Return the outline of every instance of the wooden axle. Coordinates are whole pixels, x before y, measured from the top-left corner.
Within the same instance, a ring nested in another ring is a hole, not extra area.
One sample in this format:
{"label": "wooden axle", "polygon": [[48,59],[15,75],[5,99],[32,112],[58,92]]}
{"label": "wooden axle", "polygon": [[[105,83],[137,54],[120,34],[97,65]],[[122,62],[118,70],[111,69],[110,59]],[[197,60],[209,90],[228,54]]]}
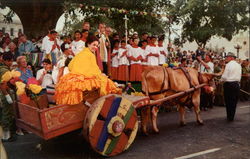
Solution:
{"label": "wooden axle", "polygon": [[170,100],[176,98],[191,92],[196,90],[197,89],[198,89],[208,84],[204,83],[199,85],[198,85],[194,87],[178,93],[171,95],[161,99],[150,101],[151,102],[147,105],[150,106],[154,105]]}

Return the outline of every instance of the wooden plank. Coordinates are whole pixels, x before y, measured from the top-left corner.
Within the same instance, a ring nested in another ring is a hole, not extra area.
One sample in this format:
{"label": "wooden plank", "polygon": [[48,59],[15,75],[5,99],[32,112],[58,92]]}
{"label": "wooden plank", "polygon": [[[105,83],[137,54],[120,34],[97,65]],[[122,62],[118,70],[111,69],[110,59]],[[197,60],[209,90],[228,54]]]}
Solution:
{"label": "wooden plank", "polygon": [[107,118],[104,125],[101,135],[100,135],[98,143],[96,149],[101,152],[103,152],[105,144],[108,138],[108,133],[109,135],[107,128],[107,126],[114,115],[115,116],[117,113],[117,111],[120,105],[121,99],[121,97],[116,97],[113,102],[112,105],[112,106],[107,116]]}
{"label": "wooden plank", "polygon": [[197,86],[196,86],[193,88],[188,89],[188,90],[177,93],[166,97],[161,99],[155,100],[154,100],[147,105],[151,106],[154,105],[167,101],[181,96],[196,90],[197,89],[198,89],[206,85],[208,85],[204,83],[202,84],[201,84]]}
{"label": "wooden plank", "polygon": [[115,98],[115,96],[111,96],[107,98],[106,99],[102,107],[100,114],[102,117],[106,119],[109,111],[112,105],[113,101]]}
{"label": "wooden plank", "polygon": [[[105,153],[105,154],[110,156],[110,153],[111,155],[114,151],[115,154],[118,153],[122,152],[124,149],[127,144],[128,140],[128,138],[130,137],[126,136],[123,132],[120,136],[116,137],[112,140]],[[127,125],[128,122],[133,114],[134,114],[135,108],[131,105],[128,111],[123,120],[125,125]],[[122,147],[123,149],[121,149]]]}
{"label": "wooden plank", "polygon": [[20,119],[21,119],[25,122],[32,126],[38,128],[36,129],[40,130],[42,129],[41,124],[40,117],[39,119],[39,114],[40,112],[38,108],[32,107],[28,105],[20,103],[18,103],[18,107],[19,115]]}
{"label": "wooden plank", "polygon": [[96,121],[90,133],[89,134],[89,141],[92,145],[92,147],[96,147],[98,142],[99,137],[102,131],[104,125],[104,121],[100,120],[96,120]]}
{"label": "wooden plank", "polygon": [[21,119],[17,119],[16,122],[16,124],[18,127],[31,132],[44,139],[45,140],[46,140],[57,137],[58,136],[65,134],[78,129],[82,128],[83,125],[82,122],[78,122],[69,124],[70,125],[65,125],[65,126],[55,130],[47,133],[43,133],[42,130],[39,130],[34,127],[33,126],[28,124],[22,120]]}
{"label": "wooden plank", "polygon": [[82,104],[79,104],[75,105],[69,105],[65,106],[57,107],[57,109],[47,110],[45,112],[41,112],[40,115],[42,126],[44,133],[48,133],[48,132],[56,130],[76,122],[83,122],[85,116],[84,116],[87,110],[85,107],[88,107]]}
{"label": "wooden plank", "polygon": [[113,143],[113,145],[109,144],[112,146],[110,148],[112,151],[111,155],[110,152],[106,153],[110,155],[108,156],[114,156],[124,151],[125,147],[127,144],[129,139],[127,135],[124,133],[122,133],[117,140],[119,141]]}

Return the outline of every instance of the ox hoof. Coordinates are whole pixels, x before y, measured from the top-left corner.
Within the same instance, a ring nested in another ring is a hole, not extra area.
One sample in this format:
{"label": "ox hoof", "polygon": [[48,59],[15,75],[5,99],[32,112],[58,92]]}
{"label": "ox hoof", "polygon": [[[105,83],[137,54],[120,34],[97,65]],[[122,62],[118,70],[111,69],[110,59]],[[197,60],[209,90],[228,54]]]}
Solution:
{"label": "ox hoof", "polygon": [[199,123],[197,124],[201,126],[204,125],[203,121],[199,121],[198,119],[197,123]]}
{"label": "ox hoof", "polygon": [[153,133],[158,134],[159,133],[159,129],[157,128],[153,128]]}
{"label": "ox hoof", "polygon": [[142,132],[142,136],[149,136],[149,134],[147,132],[143,131]]}
{"label": "ox hoof", "polygon": [[159,134],[160,133],[158,129],[158,131],[155,131],[154,129],[153,134]]}
{"label": "ox hoof", "polygon": [[180,126],[182,127],[187,125],[186,124],[185,122],[180,122]]}

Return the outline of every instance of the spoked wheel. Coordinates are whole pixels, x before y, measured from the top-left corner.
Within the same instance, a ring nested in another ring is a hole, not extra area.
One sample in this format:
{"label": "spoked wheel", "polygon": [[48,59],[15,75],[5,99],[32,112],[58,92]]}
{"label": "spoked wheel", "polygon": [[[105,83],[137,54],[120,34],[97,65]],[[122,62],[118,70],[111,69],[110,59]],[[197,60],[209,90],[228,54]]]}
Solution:
{"label": "spoked wheel", "polygon": [[86,116],[84,123],[84,133],[85,138],[89,141],[92,148],[99,153],[105,156],[114,156],[128,149],[134,140],[136,136],[138,128],[137,114],[132,102],[122,96],[118,95],[111,94],[111,95],[104,96],[100,98],[93,103]]}

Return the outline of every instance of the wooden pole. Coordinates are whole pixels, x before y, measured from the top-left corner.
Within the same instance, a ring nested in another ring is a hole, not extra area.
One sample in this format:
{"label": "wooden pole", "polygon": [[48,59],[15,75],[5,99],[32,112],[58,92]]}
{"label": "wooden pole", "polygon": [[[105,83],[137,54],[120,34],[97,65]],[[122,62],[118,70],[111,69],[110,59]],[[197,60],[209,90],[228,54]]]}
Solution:
{"label": "wooden pole", "polygon": [[196,90],[194,89],[198,89],[208,84],[204,83],[199,85],[198,85],[193,88],[188,89],[188,90],[177,93],[166,97],[161,99],[155,100],[153,100],[153,101],[149,103],[149,106],[155,105],[169,100],[176,98],[191,92],[194,91]]}
{"label": "wooden pole", "polygon": [[[126,13],[124,17],[125,18],[123,18],[125,22],[125,36],[126,46],[127,48],[128,34],[128,30],[127,32],[128,29],[127,22],[129,19],[128,20]],[[129,78],[127,76],[128,72],[127,68],[125,73],[126,79],[126,86],[128,82],[127,78]]]}

